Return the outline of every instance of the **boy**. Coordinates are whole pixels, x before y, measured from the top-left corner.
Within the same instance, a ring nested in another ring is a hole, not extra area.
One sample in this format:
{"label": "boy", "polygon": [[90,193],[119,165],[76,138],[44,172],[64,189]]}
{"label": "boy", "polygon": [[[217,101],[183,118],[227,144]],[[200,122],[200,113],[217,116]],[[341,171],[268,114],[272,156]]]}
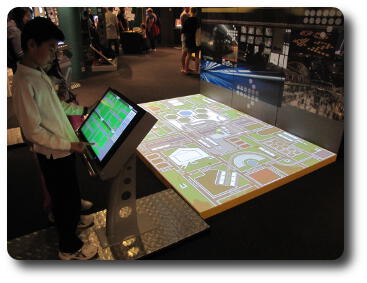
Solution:
{"label": "boy", "polygon": [[15,112],[26,140],[32,144],[32,149],[37,155],[53,205],[53,211],[59,239],[59,259],[70,259],[85,260],[93,258],[97,252],[97,248],[87,243],[83,243],[76,235],[76,231],[80,217],[80,194],[76,176],[75,163],[75,153],[82,153],[85,148],[85,144],[79,141],[66,115],[80,115],[88,113],[88,108],[66,103],[60,101],[54,89],[50,79],[42,69],[50,60],[54,53],[58,42],[64,40],[64,34],[48,19],[38,17],[25,24],[21,37],[21,44],[24,54],[23,58],[18,65],[17,72],[14,77],[13,103]]}

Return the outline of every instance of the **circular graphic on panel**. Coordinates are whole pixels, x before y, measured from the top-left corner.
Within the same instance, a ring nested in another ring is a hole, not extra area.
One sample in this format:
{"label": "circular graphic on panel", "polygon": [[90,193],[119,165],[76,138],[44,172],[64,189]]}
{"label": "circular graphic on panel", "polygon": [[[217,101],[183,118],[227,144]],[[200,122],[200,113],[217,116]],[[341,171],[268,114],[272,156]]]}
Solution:
{"label": "circular graphic on panel", "polygon": [[305,10],[305,16],[309,16],[310,14],[310,10],[306,9],[308,10]]}
{"label": "circular graphic on panel", "polygon": [[311,10],[310,15],[311,17],[315,16],[316,12],[315,10]]}
{"label": "circular graphic on panel", "polygon": [[328,21],[329,26],[330,25],[333,25],[334,23],[334,18],[330,18]]}
{"label": "circular graphic on panel", "polygon": [[323,12],[323,16],[326,17],[329,15],[329,10],[324,10]]}
{"label": "circular graphic on panel", "polygon": [[309,20],[310,24],[313,24],[315,20],[314,18],[310,18],[310,22]]}
{"label": "circular graphic on panel", "polygon": [[342,23],[342,19],[341,18],[337,18],[335,21],[335,22],[336,25],[340,25]]}
{"label": "circular graphic on panel", "polygon": [[126,207],[122,207],[119,212],[119,216],[122,218],[126,218],[130,216],[132,212],[132,208],[128,206],[124,206]]}
{"label": "circular graphic on panel", "polygon": [[206,114],[198,114],[197,113],[196,118],[201,119],[207,119],[210,117]]}
{"label": "circular graphic on panel", "polygon": [[167,119],[177,119],[178,118],[177,115],[169,114],[164,117]]}
{"label": "circular graphic on panel", "polygon": [[327,18],[322,18],[321,24],[322,23],[324,26],[327,22]]}
{"label": "circular graphic on panel", "polygon": [[253,80],[251,79],[249,79],[249,83],[252,84],[253,82]]}
{"label": "circular graphic on panel", "polygon": [[329,15],[330,17],[334,17],[336,13],[336,12],[333,8],[331,11],[330,9]]}
{"label": "circular graphic on panel", "polygon": [[187,117],[192,115],[194,113],[192,111],[188,110],[181,110],[183,111],[179,111],[178,113],[180,116]]}
{"label": "circular graphic on panel", "polygon": [[322,15],[322,11],[320,8],[318,11],[317,9],[316,16],[318,16],[318,17]]}
{"label": "circular graphic on panel", "polygon": [[342,16],[342,12],[339,10],[337,10],[336,14],[339,18],[340,17]]}
{"label": "circular graphic on panel", "polygon": [[194,111],[197,113],[206,113],[209,111],[206,109],[202,108],[198,108]]}
{"label": "circular graphic on panel", "polygon": [[321,18],[316,18],[316,19],[315,23],[318,24],[322,23],[321,22]]}
{"label": "circular graphic on panel", "polygon": [[179,117],[178,122],[183,123],[189,123],[191,121],[190,118],[186,117],[182,117],[184,118],[180,118]]}
{"label": "circular graphic on panel", "polygon": [[306,16],[306,19],[305,17],[303,21],[306,25],[307,24],[309,20]]}

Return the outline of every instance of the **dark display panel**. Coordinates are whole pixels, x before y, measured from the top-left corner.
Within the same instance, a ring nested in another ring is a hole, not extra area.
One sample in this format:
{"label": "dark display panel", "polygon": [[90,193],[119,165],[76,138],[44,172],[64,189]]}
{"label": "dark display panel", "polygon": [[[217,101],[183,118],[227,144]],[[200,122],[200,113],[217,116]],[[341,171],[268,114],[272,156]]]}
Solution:
{"label": "dark display panel", "polygon": [[202,56],[204,60],[214,62],[232,67],[236,64],[237,60],[238,36],[238,31],[234,25],[216,24],[203,24],[201,29],[202,35]]}
{"label": "dark display panel", "polygon": [[[340,10],[332,8],[249,8],[242,7],[228,11],[224,8],[206,8],[202,9],[204,31],[210,31],[211,37],[204,38],[202,76],[203,80],[232,90],[234,95],[243,96],[253,99],[255,103],[259,100],[278,106],[282,103],[311,113],[335,120],[342,121],[344,117],[344,32],[343,27],[344,19]],[[250,78],[255,81],[256,89],[254,95],[252,91],[252,84],[248,83]],[[214,62],[222,65],[213,67],[209,62]]]}
{"label": "dark display panel", "polygon": [[339,30],[329,26],[329,27],[320,29],[312,28],[307,29],[303,28],[296,28],[292,29],[290,50],[288,67],[286,71],[286,77],[287,81],[284,89],[283,98],[283,103],[335,120],[344,120],[344,41],[343,34]]}
{"label": "dark display panel", "polygon": [[283,74],[282,69],[269,63],[269,57],[271,53],[273,30],[262,26],[244,25],[239,25],[209,24],[203,23],[202,30],[202,36],[203,40],[202,49],[201,78],[204,81],[215,84],[230,90],[237,96],[251,99],[253,104],[260,100],[270,104],[280,106],[283,86]]}

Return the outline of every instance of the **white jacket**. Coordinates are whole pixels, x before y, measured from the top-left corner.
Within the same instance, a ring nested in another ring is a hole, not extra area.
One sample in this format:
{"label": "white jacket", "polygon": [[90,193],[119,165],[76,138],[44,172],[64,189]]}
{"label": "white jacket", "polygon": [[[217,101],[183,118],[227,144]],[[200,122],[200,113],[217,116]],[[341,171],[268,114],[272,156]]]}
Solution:
{"label": "white jacket", "polygon": [[55,159],[70,155],[71,142],[75,142],[79,141],[66,115],[82,115],[84,107],[73,104],[69,104],[60,100],[58,97],[51,81],[47,74],[41,69],[34,69],[18,63],[17,71],[14,76],[13,85],[13,106],[19,123],[26,140],[33,144],[33,151],[46,155],[49,158],[51,154]]}

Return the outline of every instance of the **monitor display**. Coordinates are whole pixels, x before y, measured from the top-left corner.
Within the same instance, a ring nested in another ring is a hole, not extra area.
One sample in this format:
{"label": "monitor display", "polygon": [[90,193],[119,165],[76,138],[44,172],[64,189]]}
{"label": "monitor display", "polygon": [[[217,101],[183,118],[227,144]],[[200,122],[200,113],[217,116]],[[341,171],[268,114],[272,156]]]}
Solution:
{"label": "monitor display", "polygon": [[79,133],[82,140],[91,143],[95,143],[91,147],[91,152],[94,158],[102,165],[106,163],[109,156],[113,155],[114,147],[116,150],[123,140],[145,112],[145,111],[135,104],[129,101],[119,93],[112,89],[108,89],[99,102],[79,129]]}

